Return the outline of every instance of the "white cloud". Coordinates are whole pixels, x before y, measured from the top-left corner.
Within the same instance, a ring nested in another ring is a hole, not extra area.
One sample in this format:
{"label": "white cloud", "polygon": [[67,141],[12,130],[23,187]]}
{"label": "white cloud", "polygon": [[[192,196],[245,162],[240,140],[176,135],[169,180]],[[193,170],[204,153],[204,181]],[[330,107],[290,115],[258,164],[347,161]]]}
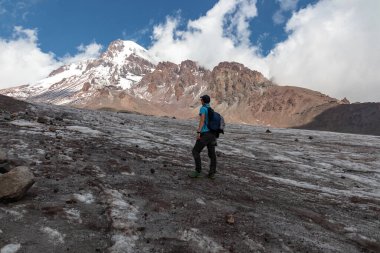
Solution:
{"label": "white cloud", "polygon": [[54,59],[54,55],[51,53],[45,53],[41,51],[37,44],[37,30],[23,29],[20,27],[16,27],[13,36],[12,40],[8,40],[0,39],[0,88],[2,88],[25,84],[39,79],[46,76],[60,64]]}
{"label": "white cloud", "polygon": [[95,43],[97,42],[93,42],[92,44],[86,45],[81,44],[77,49],[79,53],[73,56],[67,55],[60,60],[65,64],[75,63],[78,62],[99,57],[103,48],[104,47],[100,44]]}
{"label": "white cloud", "polygon": [[291,11],[295,10],[299,1],[300,0],[276,0],[276,2],[278,2],[280,6],[280,9],[283,11]]}
{"label": "white cloud", "polygon": [[380,17],[377,12],[380,8],[380,1],[376,0],[359,1],[355,0],[336,1],[324,0],[317,4],[306,8],[293,15],[287,24],[286,28],[290,35],[286,41],[279,43],[273,51],[267,58],[270,73],[279,83],[300,86],[320,91],[337,98],[346,97],[354,101],[380,101]]}
{"label": "white cloud", "polygon": [[12,38],[7,40],[0,38],[0,88],[4,88],[31,83],[39,80],[47,76],[52,71],[60,66],[71,62],[83,60],[95,57],[100,53],[101,46],[95,43],[86,46],[82,45],[78,48],[78,54],[74,56],[67,56],[62,59],[57,59],[53,53],[46,53],[41,50],[38,44],[37,30],[33,29],[25,29],[21,27],[15,27]]}
{"label": "white cloud", "polygon": [[293,11],[297,8],[297,3],[298,5],[299,0],[276,0],[280,7],[279,10],[276,11],[272,18],[275,24],[282,24],[286,21],[285,20],[284,12]]}
{"label": "white cloud", "polygon": [[[221,0],[203,16],[196,20],[188,21],[185,29],[179,29],[180,19],[177,17],[168,17],[165,23],[155,26],[153,35],[154,43],[150,49],[159,59],[173,61],[177,63],[186,59],[192,59],[209,68],[213,67],[221,61],[236,61],[261,72],[269,78],[274,78],[279,84],[296,85],[320,91],[328,95],[339,98],[346,97],[353,101],[380,101],[380,28],[380,16],[377,12],[380,8],[380,1],[376,0],[359,1],[355,0],[322,0],[295,13],[287,23],[286,28],[290,37],[285,41],[276,45],[269,56],[259,56],[257,45],[251,45],[247,39],[251,32],[255,32],[254,28],[249,28],[249,21],[257,15],[256,1],[242,0]],[[280,1],[280,8],[283,11],[295,10],[298,1]]]}
{"label": "white cloud", "polygon": [[258,56],[258,48],[254,46],[250,45],[249,38],[251,32],[249,28],[249,21],[257,15],[256,1],[252,0],[221,0],[203,16],[196,20],[191,20],[187,22],[186,29],[179,29],[180,19],[177,17],[168,17],[165,23],[154,27],[153,36],[153,44],[149,51],[160,59],[167,60],[179,63],[184,60],[189,59],[196,61],[200,64],[209,68],[213,67],[222,61],[237,61],[266,73],[268,72],[262,59]]}

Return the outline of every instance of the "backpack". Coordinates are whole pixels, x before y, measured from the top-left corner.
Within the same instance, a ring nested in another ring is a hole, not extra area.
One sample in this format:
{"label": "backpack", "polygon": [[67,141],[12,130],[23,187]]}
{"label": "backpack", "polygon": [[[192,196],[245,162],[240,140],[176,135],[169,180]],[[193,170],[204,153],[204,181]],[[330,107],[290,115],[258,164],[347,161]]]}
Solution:
{"label": "backpack", "polygon": [[220,133],[224,134],[225,122],[223,116],[216,112],[211,108],[209,106],[208,111],[208,123],[207,127],[209,128],[211,132],[215,133],[217,138],[218,138]]}

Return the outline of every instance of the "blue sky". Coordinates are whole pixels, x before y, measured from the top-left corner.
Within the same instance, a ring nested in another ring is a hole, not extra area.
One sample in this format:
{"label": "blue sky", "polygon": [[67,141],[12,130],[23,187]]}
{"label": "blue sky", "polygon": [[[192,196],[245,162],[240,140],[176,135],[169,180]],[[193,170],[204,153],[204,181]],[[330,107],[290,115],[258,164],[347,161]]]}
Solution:
{"label": "blue sky", "polygon": [[[163,0],[159,1],[149,0],[130,1],[122,0],[0,0],[0,6],[3,10],[0,19],[1,28],[0,37],[5,38],[11,38],[14,26],[21,26],[28,29],[37,29],[39,45],[44,52],[52,52],[58,57],[63,57],[66,53],[75,54],[78,45],[96,42],[106,46],[115,39],[122,39],[133,40],[145,47],[149,47],[151,43],[151,37],[153,26],[165,21],[166,17],[180,15],[183,22],[182,25],[186,25],[186,20],[200,18],[219,1],[211,0],[195,0],[191,1]],[[260,44],[263,54],[267,54],[272,49],[276,43],[286,39],[287,34],[284,30],[285,22],[276,25],[272,17],[280,8],[279,2],[275,0],[257,0],[258,16],[250,21],[252,32],[250,39],[253,44]],[[291,15],[292,11],[296,11],[317,0],[299,0],[295,9],[282,12],[286,22]]]}
{"label": "blue sky", "polygon": [[189,59],[197,62],[210,70],[222,61],[235,61],[260,72],[280,85],[292,85],[311,89],[339,99],[346,97],[351,101],[380,101],[380,0],[196,0],[190,1],[168,0],[155,1],[141,0],[137,1],[119,0],[0,0],[0,88],[3,88],[37,82],[62,65],[98,57],[111,41],[118,39],[132,40],[145,47],[152,56],[159,61],[170,61],[176,63]]}

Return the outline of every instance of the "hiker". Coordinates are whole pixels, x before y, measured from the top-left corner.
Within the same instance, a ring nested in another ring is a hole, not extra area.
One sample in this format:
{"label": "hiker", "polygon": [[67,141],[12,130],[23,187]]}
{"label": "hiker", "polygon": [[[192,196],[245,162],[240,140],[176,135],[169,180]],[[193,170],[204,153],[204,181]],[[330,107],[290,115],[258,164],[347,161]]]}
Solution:
{"label": "hiker", "polygon": [[206,94],[199,98],[201,99],[202,106],[199,113],[199,125],[197,131],[197,137],[195,145],[192,151],[193,156],[195,161],[195,171],[188,175],[192,178],[197,178],[201,176],[201,158],[200,154],[206,145],[208,150],[208,155],[210,159],[210,169],[207,178],[214,179],[216,171],[216,155],[215,151],[216,141],[216,133],[210,130],[208,126],[209,120],[210,97]]}

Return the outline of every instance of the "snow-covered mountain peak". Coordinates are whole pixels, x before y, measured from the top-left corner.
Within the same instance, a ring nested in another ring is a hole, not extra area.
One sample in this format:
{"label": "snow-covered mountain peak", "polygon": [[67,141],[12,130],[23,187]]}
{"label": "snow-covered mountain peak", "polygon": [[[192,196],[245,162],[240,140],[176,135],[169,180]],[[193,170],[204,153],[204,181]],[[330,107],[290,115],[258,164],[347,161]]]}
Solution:
{"label": "snow-covered mountain peak", "polygon": [[110,43],[106,51],[98,59],[91,59],[62,66],[51,72],[49,76],[35,83],[3,90],[1,93],[33,101],[42,102],[48,102],[57,104],[84,103],[83,101],[90,98],[99,91],[105,88],[116,90],[123,90],[127,92],[147,74],[152,72],[155,68],[154,60],[146,49],[132,41],[117,40]]}
{"label": "snow-covered mountain peak", "polygon": [[105,60],[111,61],[116,64],[121,65],[125,63],[126,59],[128,59],[128,57],[133,56],[138,57],[151,62],[155,62],[154,61],[153,57],[149,55],[148,51],[143,47],[136,43],[132,41],[117,40],[112,42],[111,42],[107,50],[102,54],[101,58]]}

